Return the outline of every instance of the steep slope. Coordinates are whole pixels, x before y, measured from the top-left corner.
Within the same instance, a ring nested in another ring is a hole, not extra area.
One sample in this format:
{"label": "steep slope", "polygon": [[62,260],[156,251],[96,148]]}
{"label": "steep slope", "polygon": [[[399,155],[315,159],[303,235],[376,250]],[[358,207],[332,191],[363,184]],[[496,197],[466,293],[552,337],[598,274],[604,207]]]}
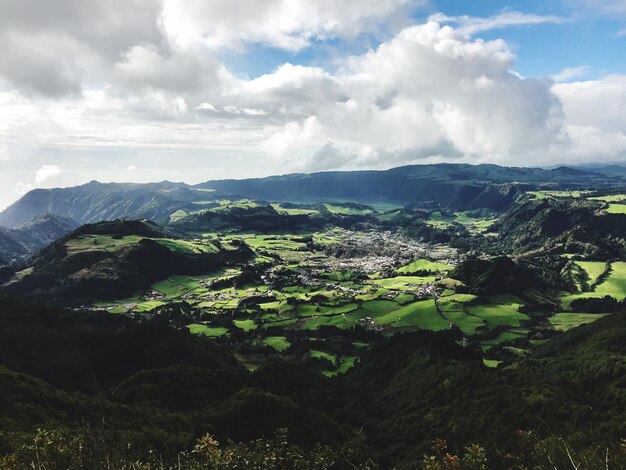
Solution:
{"label": "steep slope", "polygon": [[[557,435],[578,446],[606,445],[619,442],[623,423],[621,411],[626,404],[626,360],[623,353],[626,342],[626,314],[620,313],[575,329],[548,343],[529,358],[499,370],[485,368],[478,357],[470,355],[455,343],[448,333],[416,333],[397,336],[373,348],[349,378],[352,382],[372,391],[376,397],[374,409],[378,410],[366,429],[370,442],[380,447],[387,462],[404,462],[398,468],[412,468],[409,463],[419,461],[436,437],[446,439],[453,449],[460,449],[469,442],[481,442],[505,452],[519,445],[518,431],[531,431],[539,437]],[[503,463],[492,468],[510,468]]]}
{"label": "steep slope", "polygon": [[24,242],[15,230],[0,227],[0,265],[5,265],[24,257],[30,252],[29,247]]}
{"label": "steep slope", "polygon": [[534,250],[548,251],[554,249],[569,253],[578,253],[609,258],[623,256],[626,252],[626,214],[609,214],[604,212],[605,204],[595,201],[587,200],[527,199],[512,207],[500,217],[493,230],[498,232],[497,242],[506,253],[522,253]]}
{"label": "steep slope", "polygon": [[43,247],[75,230],[79,225],[76,221],[70,218],[46,214],[38,215],[17,227],[17,230],[23,234],[23,239],[30,241],[29,245],[35,249]]}
{"label": "steep slope", "polygon": [[18,261],[32,254],[39,249],[64,236],[79,226],[74,220],[67,218],[44,214],[33,218],[15,229],[11,229],[0,227],[0,265]]}
{"label": "steep slope", "polygon": [[186,329],[179,331],[157,320],[140,324],[127,317],[105,313],[73,312],[0,296],[0,452],[10,449],[27,434],[42,426],[66,429],[82,424],[97,433],[103,421],[118,441],[121,437],[138,446],[149,443],[152,448],[169,447],[169,451],[192,447],[197,438],[209,431],[220,439],[251,440],[263,435],[271,435],[280,427],[289,427],[291,438],[308,447],[319,442],[336,444],[351,438],[351,432],[336,422],[333,416],[341,419],[341,410],[362,403],[352,388],[302,368],[280,362],[269,364],[252,375],[239,365],[232,355],[205,338],[191,335]]}
{"label": "steep slope", "polygon": [[93,181],[84,185],[68,188],[43,190],[37,189],[29,192],[18,201],[0,213],[0,224],[11,227],[19,226],[35,216],[47,213],[74,219],[82,224],[115,219],[149,218],[158,221],[167,221],[170,214],[181,208],[187,207],[191,200],[201,199],[202,194],[181,183],[121,184],[112,183],[104,184]]}
{"label": "steep slope", "polygon": [[40,378],[55,386],[68,390],[96,393],[116,386],[139,371],[181,365],[221,371],[224,382],[235,382],[235,376],[243,372],[233,357],[213,344],[172,328],[163,323],[140,324],[124,316],[96,313],[80,312],[76,313],[32,303],[0,295],[0,363],[15,371]]}
{"label": "steep slope", "polygon": [[523,193],[531,187],[528,185],[523,185],[516,183],[501,183],[499,184],[489,184],[478,194],[473,199],[469,201],[462,207],[465,209],[490,209],[496,211],[502,211],[512,206],[515,202]]}

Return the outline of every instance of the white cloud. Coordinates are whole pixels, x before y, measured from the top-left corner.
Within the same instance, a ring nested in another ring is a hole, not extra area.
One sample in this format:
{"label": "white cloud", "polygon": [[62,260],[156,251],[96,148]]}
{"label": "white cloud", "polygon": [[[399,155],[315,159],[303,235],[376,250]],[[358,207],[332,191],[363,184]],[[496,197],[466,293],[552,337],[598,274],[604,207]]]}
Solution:
{"label": "white cloud", "polygon": [[[123,9],[107,8],[105,0],[95,0],[89,8],[77,0],[59,0],[59,11],[31,12],[17,0],[10,0],[12,11],[0,3],[0,39],[7,39],[0,60],[0,172],[10,184],[0,185],[13,195],[14,181],[31,181],[33,164],[37,168],[36,183],[72,184],[96,179],[126,179],[137,163],[141,170],[132,172],[134,179],[177,179],[198,182],[206,179],[337,168],[382,168],[400,164],[448,160],[525,165],[610,160],[625,155],[626,127],[622,111],[626,102],[626,77],[616,75],[582,83],[585,67],[567,68],[551,78],[530,78],[514,72],[515,56],[505,41],[474,38],[477,32],[506,26],[561,22],[563,18],[507,12],[488,18],[432,16],[440,20],[400,27],[406,19],[403,12],[421,2],[406,0],[361,0],[350,2],[323,0],[248,0],[236,9],[225,0],[207,2],[163,0],[163,9],[153,7],[159,2],[136,0],[128,3],[138,21],[136,32]],[[393,34],[364,54],[342,56],[339,51],[332,68],[322,62],[315,66],[287,63],[251,80],[236,74],[218,59],[222,51],[240,51],[253,43],[295,51],[334,37],[353,38],[394,20]],[[103,16],[102,22],[87,15],[90,9]],[[23,172],[9,178],[12,168]]]}
{"label": "white cloud", "polygon": [[545,15],[529,14],[516,11],[506,11],[491,17],[453,16],[449,16],[439,13],[431,16],[430,19],[439,23],[454,24],[457,31],[462,34],[473,35],[477,33],[511,26],[534,25],[549,23],[558,24],[568,20],[564,17],[552,15]]}
{"label": "white cloud", "polygon": [[21,182],[17,182],[15,185],[14,189],[17,194],[21,196],[33,189],[33,185],[31,184],[26,184]]}
{"label": "white cloud", "polygon": [[0,35],[0,41],[3,45],[3,53],[0,59],[0,75],[14,84],[21,90],[27,93],[33,93],[48,96],[73,95],[80,94],[83,82],[90,72],[100,68],[99,59],[90,49],[73,37],[63,34],[36,33],[30,34],[10,31]]}
{"label": "white cloud", "polygon": [[60,167],[56,165],[46,165],[41,166],[36,172],[35,177],[35,183],[40,184],[54,177],[59,175],[62,171]]}
{"label": "white cloud", "polygon": [[585,75],[589,71],[590,67],[585,65],[586,66],[570,67],[566,68],[555,74],[550,77],[557,83],[571,81],[572,79],[579,78]]}
{"label": "white cloud", "polygon": [[[263,149],[275,155],[303,155],[301,150],[316,145],[320,148],[330,142],[337,148],[347,149],[353,160],[369,166],[389,166],[412,155],[414,161],[436,155],[461,156],[506,163],[535,152],[539,153],[558,141],[560,134],[560,103],[552,93],[550,81],[522,77],[510,71],[514,57],[503,41],[470,40],[450,27],[431,22],[406,28],[393,39],[367,54],[350,58],[339,74],[333,75],[314,69],[288,67],[277,70],[275,79],[270,75],[262,78],[265,83],[278,83],[277,89],[248,86],[258,93],[282,96],[282,109],[299,109],[316,117],[315,133],[299,122],[289,123],[265,143]],[[297,89],[298,93],[292,98],[285,90]],[[309,167],[317,167],[316,161],[310,161]],[[315,99],[298,100],[315,95]],[[308,108],[313,102],[315,110]]]}
{"label": "white cloud", "polygon": [[266,151],[269,155],[278,159],[286,159],[303,156],[302,151],[310,150],[316,145],[314,145],[321,132],[321,126],[316,116],[310,116],[302,122],[290,122],[274,133],[267,139],[261,143],[261,148]]}
{"label": "white cloud", "polygon": [[130,171],[134,171],[138,168],[134,165],[129,165],[131,166],[128,166],[127,170]]}
{"label": "white cloud", "polygon": [[626,101],[626,75],[610,75],[601,79],[581,82],[557,84],[553,89],[562,102],[568,134],[571,140],[568,150],[570,160],[587,161],[623,161],[626,157],[626,116],[623,111]]}
{"label": "white cloud", "polygon": [[53,2],[43,2],[36,0],[3,0],[0,4],[0,43],[2,47],[0,58],[0,76],[25,93],[56,97],[66,95],[79,95],[85,86],[100,86],[108,68],[118,57],[121,52],[137,44],[148,43],[161,44],[161,34],[157,22],[160,4],[151,0],[95,0],[88,2],[77,0],[60,0]]}
{"label": "white cloud", "polygon": [[168,53],[163,53],[155,46],[139,45],[131,48],[122,55],[122,59],[113,66],[113,80],[115,84],[131,92],[141,92],[157,90],[161,90],[178,93],[210,92],[212,87],[218,88],[232,78],[224,66],[215,60],[203,50],[172,51]]}
{"label": "white cloud", "polygon": [[[285,63],[273,72],[251,80],[236,78],[210,55],[204,62],[200,58],[205,51],[200,46],[166,51],[147,45],[132,47],[122,54],[109,75],[110,85],[105,89],[83,91],[81,99],[59,99],[54,105],[39,102],[43,115],[17,100],[7,100],[5,123],[0,112],[0,129],[15,136],[17,120],[28,124],[29,140],[42,148],[72,149],[95,152],[104,149],[140,149],[144,152],[179,151],[181,160],[189,150],[238,153],[249,156],[265,153],[273,158],[249,162],[248,167],[265,173],[336,167],[387,167],[395,164],[449,158],[512,163],[532,155],[542,155],[561,138],[560,103],[550,89],[551,81],[523,77],[511,72],[515,57],[503,41],[472,39],[451,27],[432,22],[405,28],[393,38],[365,54],[343,58],[343,67],[334,72],[321,68]],[[199,177],[196,171],[190,177]]]}
{"label": "white cloud", "polygon": [[196,110],[205,111],[217,112],[218,111],[215,107],[215,106],[210,103],[206,102],[201,103],[195,107]]}
{"label": "white cloud", "polygon": [[211,48],[241,51],[250,43],[262,43],[273,47],[296,51],[309,46],[312,42],[340,37],[354,37],[363,32],[376,30],[380,24],[397,18],[405,11],[423,2],[419,0],[353,0],[347,1],[325,0],[240,0],[234,8],[232,0],[164,0],[160,22],[169,39],[180,48],[201,43]]}

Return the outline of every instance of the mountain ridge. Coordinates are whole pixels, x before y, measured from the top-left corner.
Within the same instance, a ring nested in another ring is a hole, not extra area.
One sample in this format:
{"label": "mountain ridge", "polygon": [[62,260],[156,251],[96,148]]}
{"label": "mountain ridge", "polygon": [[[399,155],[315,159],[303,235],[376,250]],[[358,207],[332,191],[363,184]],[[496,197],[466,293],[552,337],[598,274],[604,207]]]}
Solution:
{"label": "mountain ridge", "polygon": [[162,224],[168,223],[171,215],[178,210],[193,210],[198,208],[197,204],[225,196],[237,196],[273,201],[298,201],[305,202],[342,199],[365,203],[392,202],[402,204],[426,201],[463,208],[493,208],[480,195],[489,185],[508,184],[523,184],[535,187],[585,188],[619,186],[626,183],[623,175],[609,176],[593,171],[564,167],[549,169],[525,167],[508,167],[491,164],[463,164],[442,163],[426,165],[410,165],[383,170],[335,171],[309,173],[297,173],[260,178],[212,180],[195,185],[165,181],[157,183],[102,183],[94,181],[75,187],[33,190],[0,213],[0,225],[14,228],[35,216],[47,213],[71,218],[82,224],[118,219],[150,219]]}

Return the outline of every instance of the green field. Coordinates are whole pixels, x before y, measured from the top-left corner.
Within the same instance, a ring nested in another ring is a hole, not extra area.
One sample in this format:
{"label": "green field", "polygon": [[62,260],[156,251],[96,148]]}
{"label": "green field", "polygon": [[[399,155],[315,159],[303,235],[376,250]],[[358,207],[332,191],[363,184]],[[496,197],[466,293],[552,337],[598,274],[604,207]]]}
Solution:
{"label": "green field", "polygon": [[179,221],[188,215],[190,215],[185,211],[181,209],[176,211],[170,215],[170,223]]}
{"label": "green field", "polygon": [[211,202],[219,204],[215,207],[211,209],[215,211],[223,210],[231,208],[250,208],[259,207],[260,205],[259,203],[250,199],[222,199]]}
{"label": "green field", "polygon": [[316,330],[323,326],[333,326],[342,329],[352,328],[358,324],[359,320],[366,317],[360,308],[349,313],[337,315],[312,317],[308,319],[303,323],[302,328],[304,330]]}
{"label": "green field", "polygon": [[538,199],[557,198],[579,198],[590,192],[586,191],[570,190],[572,191],[530,191],[527,193],[533,196]]}
{"label": "green field", "polygon": [[186,326],[192,334],[195,334],[210,337],[217,337],[222,336],[228,333],[228,329],[224,327],[211,327],[204,324],[190,324]]}
{"label": "green field", "polygon": [[[440,314],[433,299],[416,300],[416,296],[425,284],[430,284],[454,269],[449,264],[421,258],[399,268],[397,276],[387,278],[371,275],[365,278],[357,271],[346,269],[319,272],[321,283],[309,285],[287,285],[272,291],[268,300],[248,309],[249,314],[256,314],[257,322],[251,317],[241,316],[242,310],[239,306],[243,298],[268,294],[268,286],[252,285],[237,288],[231,287],[211,288],[212,282],[233,280],[242,270],[230,268],[202,276],[172,276],[150,286],[153,292],[164,297],[148,301],[140,296],[132,300],[133,311],[145,312],[171,301],[184,300],[196,308],[215,313],[230,311],[238,315],[230,328],[197,323],[187,326],[193,333],[211,337],[220,337],[238,329],[247,332],[277,331],[268,337],[258,336],[258,344],[268,345],[280,353],[286,351],[290,345],[286,337],[278,333],[285,329],[316,330],[326,325],[344,329],[370,324],[379,325],[384,331],[425,329],[435,331],[446,329],[453,325],[458,326],[465,335],[473,335],[481,331],[497,327],[515,328],[528,317],[516,310],[523,301],[513,296],[493,296],[488,303],[475,304],[476,297],[470,294],[456,294],[454,280],[444,279],[451,285],[439,295]],[[297,273],[305,267],[306,254],[303,235],[267,235],[242,233],[220,237],[222,246],[236,240],[244,241],[255,251],[271,253],[286,261],[284,269]],[[167,243],[171,250],[197,250],[203,246],[215,246],[212,242],[219,235],[208,233],[201,242],[173,240]],[[339,229],[312,235],[315,239],[330,244],[341,242],[344,232]],[[590,276],[597,276],[598,266],[592,262],[580,262],[591,272]],[[129,303],[113,305],[123,313],[129,309]],[[430,273],[423,276],[410,275],[414,273]],[[312,257],[312,266],[319,262]],[[326,266],[322,257],[319,266]]]}
{"label": "green field", "polygon": [[425,284],[434,282],[437,278],[434,276],[396,276],[396,277],[374,280],[373,283],[385,289],[398,290],[408,289],[409,287],[418,286]]}
{"label": "green field", "polygon": [[270,336],[263,339],[263,344],[268,346],[274,349],[279,352],[283,352],[290,347],[290,344],[286,337],[282,336]]}
{"label": "green field", "polygon": [[606,211],[607,213],[612,214],[626,214],[626,204],[624,204],[610,203]]}
{"label": "green field", "polygon": [[577,261],[576,263],[587,273],[589,286],[593,286],[597,281],[600,276],[605,272],[607,264],[606,262],[592,261]]}
{"label": "green field", "polygon": [[236,327],[241,329],[246,332],[252,331],[257,329],[258,325],[251,319],[246,319],[242,320],[234,320],[233,323]]}
{"label": "green field", "polygon": [[426,220],[426,224],[438,229],[443,230],[449,228],[452,224],[450,221],[446,220],[441,212],[435,211],[430,214],[428,220]]}
{"label": "green field", "polygon": [[[445,246],[433,246],[427,255],[415,255],[413,261],[396,269],[363,271],[349,264],[333,263],[326,250],[333,252],[336,244],[344,244],[349,249],[367,241],[369,234],[336,228],[308,234],[205,233],[193,240],[155,239],[171,250],[190,255],[201,255],[221,249],[233,249],[242,241],[255,252],[254,265],[263,273],[277,273],[277,279],[288,279],[275,285],[266,278],[244,278],[245,269],[242,264],[197,276],[174,275],[152,284],[149,289],[122,300],[96,304],[112,312],[146,314],[171,302],[185,302],[203,320],[186,326],[191,333],[211,338],[228,338],[243,342],[250,348],[266,346],[283,355],[301,350],[301,343],[290,349],[291,335],[309,334],[314,338],[321,327],[335,327],[341,330],[356,328],[371,329],[385,336],[405,331],[424,330],[438,331],[457,326],[470,344],[477,344],[470,338],[479,334],[479,344],[485,351],[495,345],[530,336],[525,323],[530,317],[518,309],[527,302],[513,295],[504,294],[478,298],[461,290],[462,282],[447,277],[454,268],[447,260],[456,259],[455,251]],[[626,296],[626,262],[613,262],[609,275],[605,276],[606,262],[577,259],[573,253],[569,266],[575,266],[572,276],[583,290],[594,288],[593,292],[564,293],[561,299],[566,309],[575,297]],[[310,341],[310,347],[303,350],[313,357],[325,358],[337,366],[321,372],[329,376],[342,374],[355,364],[355,350],[326,349],[325,342]],[[484,212],[459,212],[451,216],[437,212],[431,215],[431,223],[457,223],[476,233],[483,233],[494,220],[479,216]],[[113,250],[141,241],[140,237],[117,238],[94,236],[76,240],[73,250]],[[564,330],[599,317],[582,314],[561,313],[548,318],[548,313],[534,312],[532,316],[541,315],[557,330]],[[355,215],[366,210],[325,202],[326,207],[342,215]],[[250,365],[258,364],[258,352],[240,353],[243,363]],[[222,208],[253,204],[244,201],[220,201]],[[312,209],[286,209],[276,202],[275,210],[310,214]],[[241,302],[248,297],[255,297],[255,302]],[[315,243],[313,250],[308,242],[312,239]],[[489,331],[498,328],[496,337]]]}
{"label": "green field", "polygon": [[332,214],[345,215],[368,215],[373,213],[373,210],[369,208],[356,208],[349,206],[339,205],[335,204],[323,203],[324,207]]}
{"label": "green field", "polygon": [[341,375],[345,373],[355,365],[357,358],[352,356],[341,356],[339,359],[339,365],[336,370],[330,371],[325,371],[324,374],[329,377],[333,377],[339,375]]}
{"label": "green field", "polygon": [[169,298],[173,299],[196,289],[200,288],[200,283],[190,277],[184,276],[174,276],[158,282],[152,285],[152,289],[165,295]]}
{"label": "green field", "polygon": [[328,360],[331,364],[335,364],[336,360],[335,356],[329,353],[323,351],[311,349],[309,352],[310,356],[316,358],[320,358]]}
{"label": "green field", "polygon": [[466,307],[468,313],[484,320],[490,329],[491,328],[506,326],[519,326],[522,320],[528,320],[528,316],[518,311],[519,304],[483,304],[481,305],[471,305]]}
{"label": "green field", "polygon": [[472,211],[468,211],[464,212],[455,212],[455,221],[460,224],[464,226],[470,233],[475,234],[481,234],[485,232],[496,222],[497,218],[493,216],[485,217],[477,217],[472,215]]}
{"label": "green field", "polygon": [[411,218],[410,214],[407,213],[401,210],[391,210],[388,212],[386,212],[377,216],[377,220],[388,222],[392,221],[396,221],[407,220]]}
{"label": "green field", "polygon": [[[104,235],[86,235],[67,241],[66,246],[69,252],[77,252],[89,250],[103,250],[109,252],[113,252],[124,246],[136,244],[140,242],[144,237],[134,235],[130,235],[115,237]],[[194,241],[166,238],[154,238],[156,241],[174,252],[189,254],[215,253],[219,250],[208,241]]]}
{"label": "green field", "polygon": [[280,203],[272,203],[271,205],[277,212],[289,215],[310,215],[319,214],[319,211],[314,209],[291,208],[287,208],[283,207]]}
{"label": "green field", "polygon": [[371,300],[362,303],[359,310],[363,312],[364,316],[368,316],[374,318],[384,315],[400,307],[396,302],[389,300]]}
{"label": "green field", "polygon": [[483,318],[473,315],[468,314],[465,306],[462,302],[449,300],[445,298],[439,301],[440,308],[445,316],[460,329],[465,334],[471,335],[476,333],[478,329],[484,327],[486,324]]}
{"label": "green field", "polygon": [[378,324],[392,326],[396,328],[409,327],[417,329],[424,329],[436,331],[448,328],[450,324],[440,316],[436,308],[433,300],[423,300],[401,307],[375,319]]}
{"label": "green field", "polygon": [[586,198],[590,200],[595,200],[604,202],[613,203],[617,203],[626,201],[626,194],[616,194],[612,195],[600,196],[590,197]]}
{"label": "green field", "polygon": [[483,359],[483,364],[487,367],[492,368],[496,368],[502,361],[486,359]]}
{"label": "green field", "polygon": [[188,254],[196,254],[215,253],[219,250],[215,246],[210,243],[205,241],[199,242],[195,242],[186,240],[170,239],[156,239],[159,243],[167,247],[170,251]]}
{"label": "green field", "polygon": [[[606,296],[610,296],[620,301],[626,297],[626,262],[615,262],[610,264],[610,271],[605,279],[597,284],[591,292],[575,293],[574,294],[564,293],[560,298],[563,308],[569,309],[572,302],[577,299],[588,298],[597,298]],[[600,265],[593,264],[591,270],[596,273],[600,270]]]}
{"label": "green field", "polygon": [[519,331],[506,331],[497,335],[496,337],[482,342],[482,348],[485,350],[489,349],[492,346],[514,340],[527,337],[527,331],[523,332]]}
{"label": "green field", "polygon": [[626,295],[626,262],[613,262],[610,267],[610,272],[607,278],[596,287],[595,292],[600,296],[610,295],[618,300],[623,300]]}
{"label": "green field", "polygon": [[313,316],[336,315],[352,312],[360,306],[354,302],[341,305],[333,306],[326,305],[304,304],[299,304],[296,308],[296,312],[298,316],[304,316],[302,317]]}
{"label": "green field", "polygon": [[454,268],[451,266],[446,264],[434,262],[426,259],[420,259],[398,269],[397,272],[401,274],[410,274],[423,271],[428,272],[434,274],[441,272],[446,272],[451,270]]}
{"label": "green field", "polygon": [[121,237],[115,237],[104,235],[83,235],[76,238],[69,240],[65,245],[69,253],[93,250],[101,250],[109,252],[113,252],[121,247],[139,243],[144,237],[133,235],[129,235]]}
{"label": "green field", "polygon": [[571,313],[564,312],[562,313],[558,313],[552,316],[549,320],[551,325],[557,330],[562,331],[566,331],[568,330],[584,324],[590,323],[605,315],[601,314],[572,313]]}

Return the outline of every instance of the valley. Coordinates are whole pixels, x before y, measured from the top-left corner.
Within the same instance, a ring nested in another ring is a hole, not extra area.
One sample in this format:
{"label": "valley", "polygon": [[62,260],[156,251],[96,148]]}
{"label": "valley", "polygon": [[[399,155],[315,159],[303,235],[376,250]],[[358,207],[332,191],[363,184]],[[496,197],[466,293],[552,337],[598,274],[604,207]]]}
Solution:
{"label": "valley", "polygon": [[[208,191],[182,208],[167,204],[155,208],[159,221],[132,217],[93,221],[56,236],[56,240],[31,255],[5,265],[2,292],[8,303],[20,298],[56,306],[58,311],[27,316],[5,333],[6,350],[0,347],[0,361],[21,373],[30,374],[71,393],[106,394],[111,417],[119,405],[132,406],[137,416],[154,407],[198,424],[178,397],[191,395],[219,438],[245,440],[267,437],[285,427],[294,433],[311,432],[314,420],[326,420],[321,429],[335,429],[346,443],[387,464],[411,468],[409,461],[426,452],[431,440],[443,435],[461,450],[471,435],[483,442],[493,439],[516,453],[513,434],[501,426],[487,430],[481,410],[500,404],[498,398],[486,405],[481,396],[500,392],[510,398],[526,393],[520,413],[510,417],[521,430],[535,424],[526,414],[539,408],[584,407],[590,398],[566,398],[562,389],[587,378],[567,375],[600,359],[603,365],[610,357],[552,355],[553,348],[587,348],[577,332],[600,330],[594,338],[620,336],[610,325],[623,323],[626,294],[626,217],[620,208],[626,196],[610,179],[602,188],[591,188],[583,179],[579,185],[496,183],[477,207],[454,201],[417,200],[402,204],[387,201],[371,205],[353,198],[301,202],[273,200]],[[50,334],[42,343],[57,349],[67,333],[72,341],[51,356],[47,368],[19,357],[26,346]],[[132,361],[121,373],[80,336],[111,352],[111,360]],[[418,431],[409,424],[398,430],[391,416],[412,416],[429,431]],[[606,422],[614,443],[619,419],[591,414],[586,419]],[[420,436],[414,444],[389,442],[390,435],[407,431]],[[305,399],[293,394],[296,375],[313,387]],[[583,447],[603,439],[596,433],[588,441],[572,431],[567,438]],[[226,424],[233,419],[250,421],[249,435]],[[278,413],[277,422],[250,411],[266,406]],[[611,410],[621,402],[599,389],[602,403]],[[63,357],[80,357],[80,369],[68,369],[60,362]],[[180,431],[161,421],[150,425],[176,434]],[[424,410],[431,408],[454,417],[436,419]],[[469,416],[461,416],[447,406],[467,406]],[[539,427],[550,437],[557,419]],[[166,392],[177,380],[190,389]],[[188,445],[193,434],[181,436],[176,448]],[[36,307],[11,303],[5,312]],[[359,428],[369,437],[366,445],[357,437]],[[546,376],[545,367],[558,369],[553,379]],[[142,433],[153,446],[158,434]],[[489,446],[490,459],[505,458]],[[449,403],[439,402],[434,390],[448,397]],[[5,445],[12,449],[15,434],[9,434]],[[199,396],[216,387],[213,399]],[[462,423],[463,428],[447,428],[444,423]],[[375,445],[369,439],[377,435],[383,440]],[[307,418],[295,418],[306,409]]]}

